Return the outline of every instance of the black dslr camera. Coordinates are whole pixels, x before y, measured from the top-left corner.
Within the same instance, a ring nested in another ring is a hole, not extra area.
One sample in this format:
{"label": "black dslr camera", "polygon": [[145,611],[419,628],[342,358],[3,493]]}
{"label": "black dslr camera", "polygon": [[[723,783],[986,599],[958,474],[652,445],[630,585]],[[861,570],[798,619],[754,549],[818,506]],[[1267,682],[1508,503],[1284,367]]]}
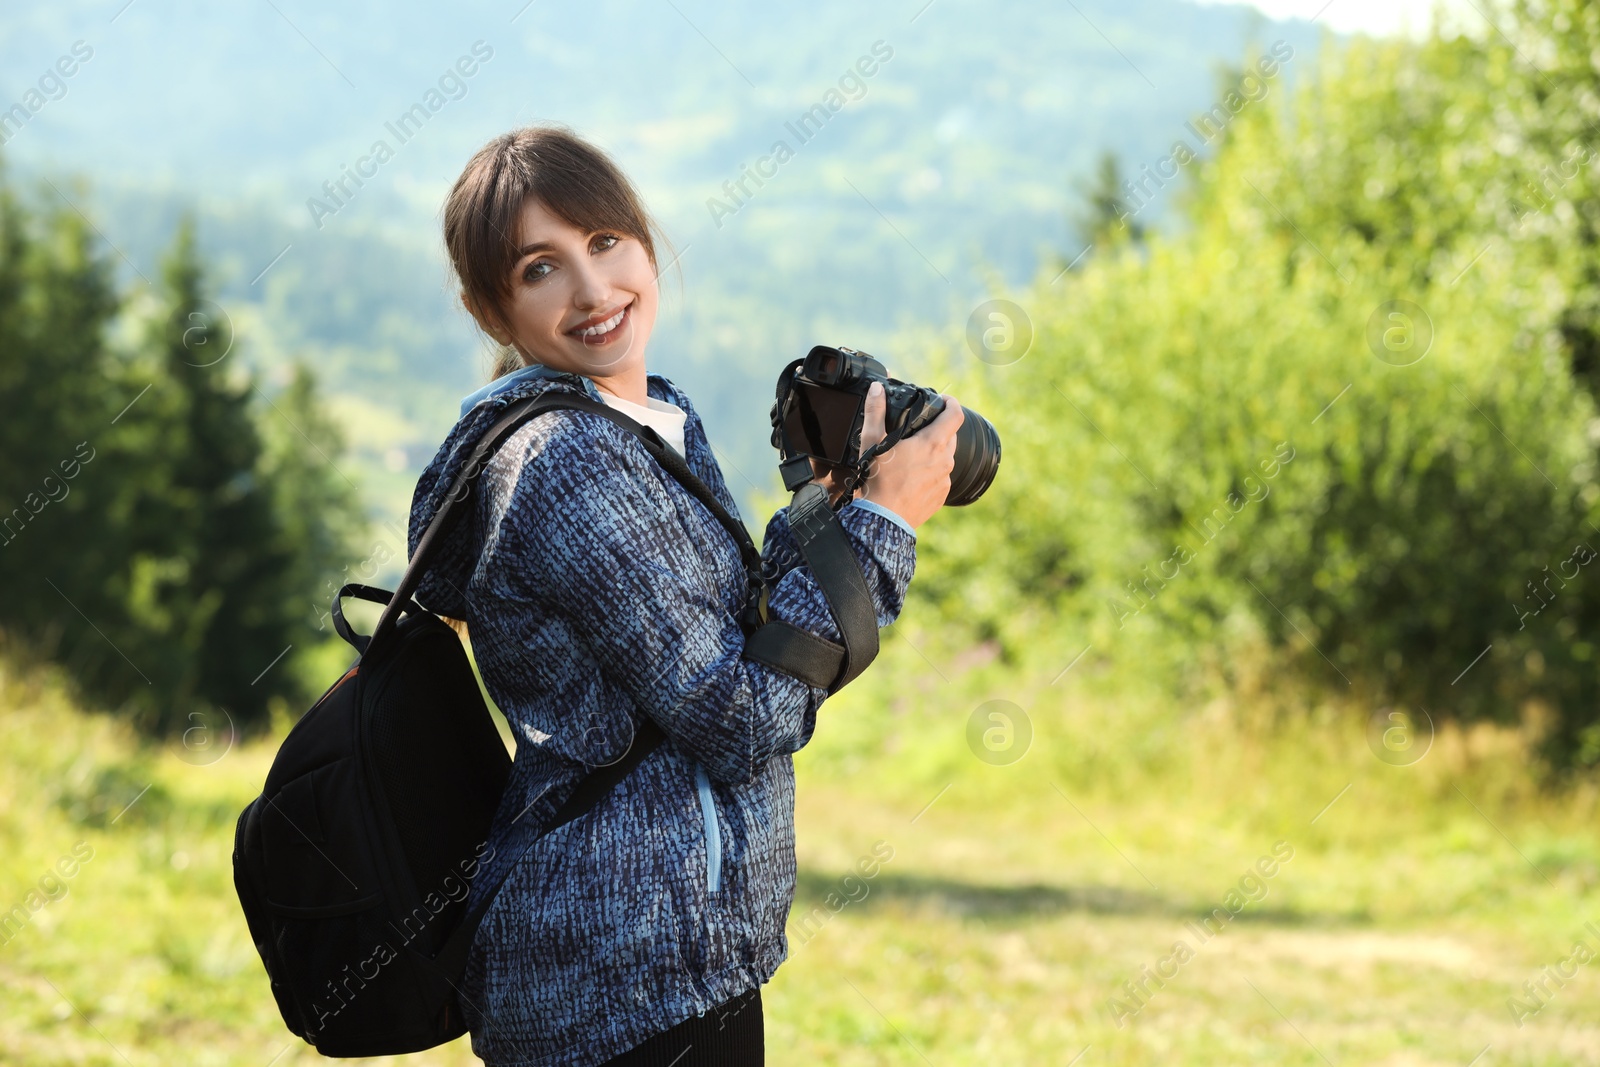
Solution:
{"label": "black dslr camera", "polygon": [[[772,444],[780,450],[785,484],[792,491],[812,479],[811,456],[846,471],[846,502],[866,476],[873,457],[924,427],[944,410],[946,400],[936,391],[891,378],[878,360],[853,348],[818,346],[803,359],[791,362],[779,376],[776,401],[771,412]],[[947,505],[962,506],[977,500],[988,488],[997,472],[1001,451],[998,435],[992,424],[970,408],[964,408],[964,420],[957,431],[955,456]],[[885,440],[863,456],[860,446],[867,392],[873,380],[883,382],[885,402]]]}

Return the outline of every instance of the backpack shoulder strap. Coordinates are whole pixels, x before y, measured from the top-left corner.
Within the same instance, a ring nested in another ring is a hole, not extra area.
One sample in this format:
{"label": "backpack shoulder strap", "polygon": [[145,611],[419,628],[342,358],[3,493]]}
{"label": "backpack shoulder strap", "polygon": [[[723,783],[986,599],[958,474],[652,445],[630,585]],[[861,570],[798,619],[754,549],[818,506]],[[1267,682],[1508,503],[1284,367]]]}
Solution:
{"label": "backpack shoulder strap", "polygon": [[367,647],[376,647],[392,628],[407,601],[414,592],[434,555],[473,497],[482,472],[499,447],[528,420],[543,412],[559,409],[575,409],[602,416],[638,437],[654,458],[706,507],[736,542],[747,572],[759,576],[762,561],[743,523],[728,512],[708,486],[691,471],[682,457],[665,444],[653,428],[643,426],[618,410],[584,396],[557,390],[514,402],[479,440],[469,460],[464,464],[422,536],[393,597],[374,630]]}
{"label": "backpack shoulder strap", "polygon": [[497,450],[523,423],[546,410],[576,405],[569,403],[575,397],[552,390],[513,403],[479,440],[467,462],[463,465],[421,537],[400,582],[373,631],[364,654],[382,646],[448,533],[466,512],[484,468]]}
{"label": "backpack shoulder strap", "polygon": [[[552,831],[586,813],[666,738],[654,720],[644,717],[639,723],[629,750],[617,760],[594,769],[581,779],[547,825],[541,828],[528,849]],[[503,872],[484,894],[478,906],[465,916],[432,961],[454,985],[458,983],[465,972],[468,954],[481,922],[507,879],[521,860],[506,865]]]}

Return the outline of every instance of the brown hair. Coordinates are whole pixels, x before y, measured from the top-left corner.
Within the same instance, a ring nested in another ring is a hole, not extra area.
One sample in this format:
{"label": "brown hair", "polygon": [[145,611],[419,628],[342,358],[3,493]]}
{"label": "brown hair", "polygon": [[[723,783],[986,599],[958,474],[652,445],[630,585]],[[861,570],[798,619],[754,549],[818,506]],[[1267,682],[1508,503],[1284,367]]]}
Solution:
{"label": "brown hair", "polygon": [[[607,229],[639,240],[656,267],[655,237],[660,233],[632,184],[605,152],[580,138],[564,125],[552,123],[525,127],[502,134],[483,146],[469,161],[449,193],[443,212],[444,243],[465,299],[483,318],[509,328],[504,308],[511,295],[510,272],[519,257],[516,241],[518,223],[527,198],[535,198],[557,217],[585,232]],[[491,377],[498,377],[523,365],[515,348],[502,347]]]}

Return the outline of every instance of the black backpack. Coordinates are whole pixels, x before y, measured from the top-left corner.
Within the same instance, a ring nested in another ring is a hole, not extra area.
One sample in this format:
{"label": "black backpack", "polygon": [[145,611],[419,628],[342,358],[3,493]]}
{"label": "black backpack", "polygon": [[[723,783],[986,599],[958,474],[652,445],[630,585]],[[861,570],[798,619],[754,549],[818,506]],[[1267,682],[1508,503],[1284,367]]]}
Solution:
{"label": "black backpack", "polygon": [[[331,607],[335,629],[360,654],[352,666],[323,694],[284,739],[259,796],[238,817],[233,858],[235,887],[287,1028],[328,1056],[351,1057],[410,1053],[453,1040],[468,1030],[460,987],[473,937],[499,885],[468,915],[466,897],[486,857],[489,829],[512,767],[457,632],[410,598],[437,547],[467,509],[486,461],[513,431],[541,412],[567,407],[600,415],[638,435],[655,459],[707,507],[738,543],[751,583],[744,617],[747,656],[833,693],[866,668],[878,650],[877,618],[858,563],[820,485],[802,485],[789,507],[790,524],[845,640],[839,645],[765,616],[767,575],[747,532],[655,431],[586,396],[553,390],[512,404],[481,438],[421,539],[395,592],[351,584],[338,591]],[[664,739],[655,722],[643,717],[627,755],[584,776],[540,835],[584,814]],[[345,596],[387,605],[370,638],[352,631],[341,610]]]}

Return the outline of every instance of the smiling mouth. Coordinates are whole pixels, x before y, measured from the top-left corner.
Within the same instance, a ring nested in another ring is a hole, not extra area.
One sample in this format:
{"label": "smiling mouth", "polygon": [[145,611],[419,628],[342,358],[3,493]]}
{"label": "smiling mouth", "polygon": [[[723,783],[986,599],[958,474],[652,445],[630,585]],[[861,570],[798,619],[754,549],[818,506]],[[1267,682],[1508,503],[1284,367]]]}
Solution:
{"label": "smiling mouth", "polygon": [[629,320],[633,300],[606,319],[589,326],[569,331],[567,334],[587,346],[607,343],[619,335]]}

